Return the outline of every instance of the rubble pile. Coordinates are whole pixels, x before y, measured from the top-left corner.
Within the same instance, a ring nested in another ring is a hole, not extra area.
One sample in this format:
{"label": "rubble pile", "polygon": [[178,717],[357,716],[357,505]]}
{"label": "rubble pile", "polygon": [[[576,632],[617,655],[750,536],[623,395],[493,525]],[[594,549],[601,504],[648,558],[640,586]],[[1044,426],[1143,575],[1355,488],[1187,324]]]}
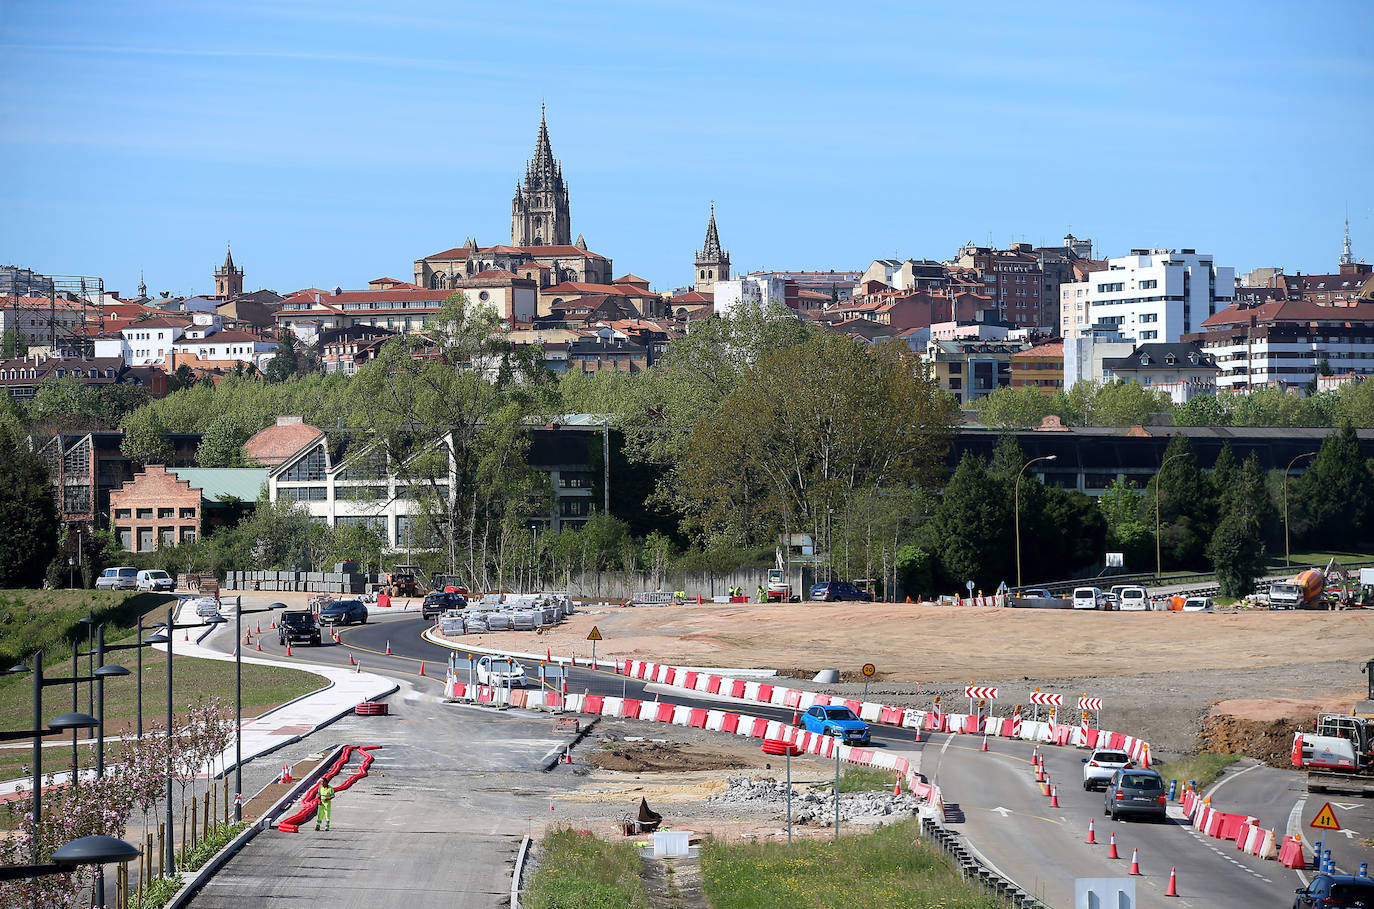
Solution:
{"label": "rubble pile", "polygon": [[[921,800],[910,794],[895,796],[890,792],[871,792],[840,794],[840,816],[843,823],[875,826],[904,820],[917,814],[922,804]],[[717,807],[739,806],[754,809],[776,810],[779,818],[785,817],[787,783],[768,779],[753,779],[746,777],[730,777],[725,791],[708,799],[709,803]],[[828,792],[794,786],[792,801],[793,822],[800,825],[812,824],[823,826],[833,822],[834,812],[834,797]]]}

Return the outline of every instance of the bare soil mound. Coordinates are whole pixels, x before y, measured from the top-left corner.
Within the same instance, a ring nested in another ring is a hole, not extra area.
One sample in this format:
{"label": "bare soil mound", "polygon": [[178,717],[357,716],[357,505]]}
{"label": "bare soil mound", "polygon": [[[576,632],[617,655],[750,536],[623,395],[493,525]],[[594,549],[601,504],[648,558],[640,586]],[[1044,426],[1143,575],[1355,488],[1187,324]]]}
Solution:
{"label": "bare soil mound", "polygon": [[708,749],[673,743],[647,742],[622,742],[606,742],[601,748],[589,754],[587,760],[601,769],[637,773],[679,771],[727,770],[750,766],[749,762],[736,757],[722,755]]}
{"label": "bare soil mound", "polygon": [[1245,755],[1275,768],[1291,769],[1291,755],[1294,734],[1301,728],[1311,729],[1316,714],[1267,720],[1253,720],[1227,714],[1204,717],[1202,733],[1198,737],[1200,751]]}

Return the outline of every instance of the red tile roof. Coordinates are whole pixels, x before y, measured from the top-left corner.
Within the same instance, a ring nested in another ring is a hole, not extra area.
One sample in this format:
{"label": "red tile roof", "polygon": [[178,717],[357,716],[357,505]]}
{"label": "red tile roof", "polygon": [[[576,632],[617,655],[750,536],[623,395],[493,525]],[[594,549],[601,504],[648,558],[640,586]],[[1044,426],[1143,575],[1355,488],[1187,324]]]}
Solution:
{"label": "red tile roof", "polygon": [[519,279],[520,276],[508,270],[500,269],[490,269],[476,274],[467,280],[513,279]]}
{"label": "red tile roof", "polygon": [[1361,302],[1343,305],[1325,305],[1304,300],[1282,300],[1265,303],[1258,306],[1243,308],[1234,304],[1203,321],[1202,325],[1205,329],[1248,324],[1252,316],[1260,324],[1272,322],[1357,321],[1361,322],[1374,321],[1374,302]]}
{"label": "red tile roof", "polygon": [[669,303],[673,305],[682,304],[709,304],[713,303],[714,297],[713,293],[704,293],[696,291],[689,291],[682,294],[670,298]]}
{"label": "red tile roof", "polygon": [[1012,353],[1012,358],[1064,358],[1063,341],[1054,341],[1041,344],[1023,351]]}

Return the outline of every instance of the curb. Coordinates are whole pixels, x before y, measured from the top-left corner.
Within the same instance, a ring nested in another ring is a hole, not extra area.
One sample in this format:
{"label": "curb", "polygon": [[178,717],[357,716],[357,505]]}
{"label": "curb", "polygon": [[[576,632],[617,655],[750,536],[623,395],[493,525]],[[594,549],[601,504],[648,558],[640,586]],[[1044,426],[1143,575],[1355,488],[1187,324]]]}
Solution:
{"label": "curb", "polygon": [[[518,659],[545,661],[545,655],[509,650],[488,646],[468,644],[459,644],[434,634],[432,625],[422,633],[422,638],[430,643],[456,651],[470,651],[487,655],[509,656]],[[773,678],[778,676],[776,670],[718,667],[677,667],[691,671],[721,674],[730,674],[748,678]],[[576,668],[592,668],[611,671],[622,661],[597,659],[595,663],[589,658],[578,661]],[[568,665],[572,662],[569,657],[554,656],[551,661],[554,665]]]}
{"label": "curb", "polygon": [[525,835],[522,840],[518,849],[516,860],[512,874],[510,897],[510,909],[523,909],[519,897],[521,890],[520,886],[523,875],[525,861],[530,849],[532,841],[529,835]]}
{"label": "curb", "polygon": [[165,905],[163,909],[183,909],[219,869],[261,831],[270,827],[289,804],[297,799],[324,771],[345,746],[335,745],[322,759],[317,766],[248,827],[211,858],[187,880]]}

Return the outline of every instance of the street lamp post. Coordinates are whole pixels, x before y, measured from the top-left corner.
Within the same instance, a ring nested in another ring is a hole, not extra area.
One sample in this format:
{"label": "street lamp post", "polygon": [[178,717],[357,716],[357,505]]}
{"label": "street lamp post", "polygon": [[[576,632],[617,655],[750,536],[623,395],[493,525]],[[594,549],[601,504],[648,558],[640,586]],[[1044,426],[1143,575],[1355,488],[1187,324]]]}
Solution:
{"label": "street lamp post", "polygon": [[1035,458],[1026,462],[1017,474],[1014,486],[1014,511],[1015,533],[1016,567],[1016,583],[1018,590],[1022,585],[1021,560],[1021,549],[1019,529],[1019,482],[1023,473],[1030,465],[1039,461],[1052,461],[1057,459],[1057,455],[1052,454]]}
{"label": "street lamp post", "polygon": [[240,596],[235,596],[235,711],[236,715],[235,736],[235,798],[234,819],[236,823],[242,820],[242,809],[240,797],[242,790],[242,704],[241,692],[242,644],[241,615],[270,612],[286,606],[282,603],[274,603],[265,608],[243,611]]}
{"label": "street lamp post", "polygon": [[1156,550],[1156,581],[1162,576],[1162,567],[1160,537],[1160,484],[1163,472],[1169,462],[1178,458],[1185,456],[1188,452],[1179,452],[1164,459],[1156,475],[1156,488],[1155,492],[1156,530],[1155,536]]}
{"label": "street lamp post", "polygon": [[1289,473],[1297,460],[1313,456],[1318,453],[1314,451],[1300,454],[1294,457],[1287,465],[1284,476],[1284,524],[1285,546],[1285,568],[1291,568],[1289,540],[1289,532],[1288,481]]}
{"label": "street lamp post", "polygon": [[35,862],[29,865],[0,865],[0,881],[28,879],[49,875],[69,872],[78,866],[87,864],[126,863],[139,856],[140,852],[137,847],[116,838],[100,835],[77,838],[54,851],[51,863]]}

